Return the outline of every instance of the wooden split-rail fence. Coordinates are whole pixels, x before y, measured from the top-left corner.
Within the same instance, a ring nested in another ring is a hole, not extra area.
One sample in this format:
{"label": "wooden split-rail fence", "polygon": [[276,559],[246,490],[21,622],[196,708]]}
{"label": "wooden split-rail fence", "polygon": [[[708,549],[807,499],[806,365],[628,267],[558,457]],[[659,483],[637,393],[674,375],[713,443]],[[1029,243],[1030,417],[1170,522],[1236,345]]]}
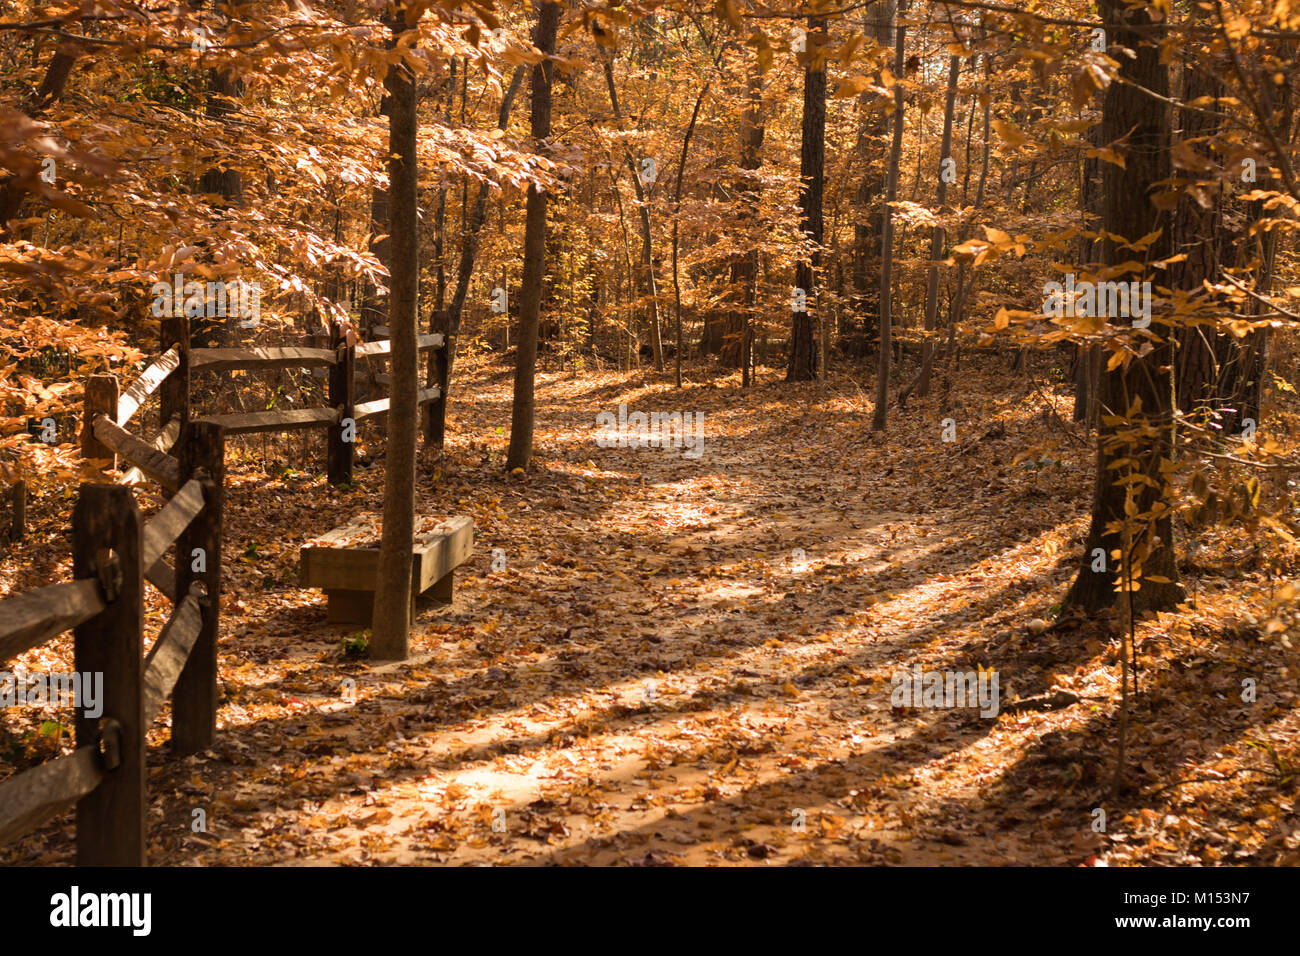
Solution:
{"label": "wooden split-rail fence", "polygon": [[[187,319],[163,319],[162,355],[123,393],[114,375],[92,375],[86,386],[82,433],[82,457],[115,463],[118,456],[131,466],[112,484],[83,483],[72,517],[72,580],[35,589],[0,601],[0,666],[72,629],[75,673],[102,674],[102,716],[90,719],[79,706],[74,726],[76,750],[0,782],[0,845],[13,841],[75,804],[77,865],[133,866],[146,864],[145,746],[147,731],[169,697],[172,701],[171,754],[178,757],[202,751],[215,741],[217,704],[217,646],[221,596],[221,551],[225,439],[230,435],[312,428],[328,429],[328,479],[335,484],[352,481],[353,449],[346,426],[388,411],[388,398],[354,404],[353,383],[357,358],[390,354],[388,340],[331,348],[191,348]],[[327,367],[329,407],[199,416],[192,415],[190,384],[194,372]],[[172,613],[145,656],[143,582],[147,580],[172,602]],[[169,499],[149,520],[143,520],[129,486],[145,478],[160,484]],[[163,429],[147,442],[126,429],[131,419],[156,391]],[[441,350],[442,334],[420,335],[420,352]],[[439,388],[420,389],[420,405],[440,398]],[[175,546],[174,565],[165,555]]]}

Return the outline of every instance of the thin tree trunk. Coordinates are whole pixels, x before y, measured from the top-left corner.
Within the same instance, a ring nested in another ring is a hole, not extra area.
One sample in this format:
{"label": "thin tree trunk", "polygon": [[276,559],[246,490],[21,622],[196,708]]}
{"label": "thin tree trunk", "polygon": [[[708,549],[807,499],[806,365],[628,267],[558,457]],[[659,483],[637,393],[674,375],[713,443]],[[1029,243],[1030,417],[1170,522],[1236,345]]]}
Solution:
{"label": "thin tree trunk", "polygon": [[815,309],[819,320],[824,320],[817,287],[820,283],[821,245],[824,232],[823,194],[824,188],[826,99],[826,79],[824,21],[811,16],[808,21],[808,62],[805,66],[801,147],[801,180],[800,199],[802,231],[806,240],[815,246],[808,258],[801,258],[797,266],[795,279],[796,293],[802,292],[802,310],[796,307],[792,311],[790,350],[786,381],[806,381],[816,378],[817,352],[813,315]]}
{"label": "thin tree trunk", "polygon": [[[507,458],[507,470],[527,469],[532,454],[535,417],[535,373],[541,305],[546,266],[546,239],[547,193],[530,184],[527,195],[523,272],[520,296],[519,329],[516,341],[516,363],[510,440]],[[538,150],[544,152],[551,129],[551,85],[554,68],[550,59],[543,59],[532,68],[531,134]],[[538,18],[533,40],[533,45],[547,57],[554,53],[558,24],[563,10],[560,4],[544,0],[538,7]]]}
{"label": "thin tree trunk", "polygon": [[[921,367],[915,384],[914,393],[917,397],[925,397],[929,393],[935,350],[933,335],[937,325],[939,282],[939,260],[943,253],[947,234],[941,224],[933,228],[927,284],[924,325],[926,336],[923,343]],[[944,128],[940,152],[941,162],[950,155],[952,134],[953,115],[960,64],[959,57],[953,56],[950,60],[950,68],[946,97]],[[937,188],[936,207],[941,216],[947,199],[947,183],[941,172]]]}
{"label": "thin tree trunk", "polygon": [[[642,287],[649,301],[651,340],[656,371],[663,372],[663,358],[661,320],[659,312],[657,286],[653,264],[653,244],[650,211],[636,159],[625,147],[625,159],[637,198],[642,239],[640,267]],[[614,60],[612,52],[606,53],[602,50],[604,74],[614,116],[621,131],[624,124],[618,97],[614,74]]]}
{"label": "thin tree trunk", "polygon": [[678,252],[679,248],[678,228],[683,177],[691,139],[694,132],[700,108],[709,88],[710,83],[706,82],[697,98],[683,142],[682,153],[677,172],[674,195],[674,213],[672,239],[672,261],[674,292],[676,336],[675,385],[679,390],[682,386],[681,372],[683,347],[682,334],[681,297]]}
{"label": "thin tree trunk", "polygon": [[[990,160],[991,95],[986,92],[991,80],[991,64],[989,53],[981,53],[984,69],[986,91],[983,95],[982,144],[981,170],[973,209],[978,210],[982,208]],[[957,288],[950,312],[950,325],[945,357],[945,367],[951,367],[956,347],[956,329],[958,324],[964,320],[965,301],[974,287],[975,277],[974,271],[969,282],[965,280],[965,262],[959,264],[956,284]],[[981,17],[980,35],[983,40],[985,28]],[[966,201],[965,188],[963,194],[963,206]]]}
{"label": "thin tree trunk", "polygon": [[[373,613],[373,633],[369,651],[376,659],[403,659],[407,656],[412,592],[415,475],[418,426],[418,221],[417,98],[415,74],[404,60],[390,65],[385,81],[390,101],[389,169],[392,234],[391,238],[392,272],[389,301],[390,357],[390,402],[387,420],[383,522]],[[405,3],[399,1],[390,23],[395,47],[401,33],[416,30],[416,23],[408,23]]]}
{"label": "thin tree trunk", "polygon": [[[725,368],[742,367],[742,385],[749,385],[748,358],[753,352],[747,350],[752,342],[752,313],[756,300],[756,282],[758,271],[758,251],[752,248],[733,255],[729,268],[730,300],[734,302],[739,289],[740,307],[728,309],[725,320],[725,330],[719,353],[719,362]],[[740,132],[740,168],[751,172],[760,168],[765,128],[762,113],[762,75],[756,64],[751,63],[746,87],[747,103],[741,115]],[[739,177],[736,193],[741,209],[751,217],[756,217],[759,203],[758,186],[751,176]]]}
{"label": "thin tree trunk", "polygon": [[887,171],[887,179],[881,243],[880,328],[879,365],[872,430],[882,431],[886,428],[891,351],[891,288],[893,257],[893,226],[892,203],[896,197],[904,128],[904,92],[902,81],[904,66],[905,26],[901,18],[906,9],[906,0],[901,0],[895,13],[895,82],[892,139]]}
{"label": "thin tree trunk", "polygon": [[[873,150],[878,144],[883,154],[883,139],[888,129],[888,112],[873,108],[877,97],[869,90],[859,95],[858,108],[862,115],[858,132],[856,154],[864,170],[856,191],[858,217],[854,227],[853,287],[856,313],[860,318],[860,340],[855,351],[860,356],[865,355],[879,324],[879,261],[876,255],[883,226],[882,211],[878,205],[886,184],[885,162],[873,163]],[[877,0],[866,12],[865,27],[878,44],[888,46],[892,41],[895,0]]]}
{"label": "thin tree trunk", "polygon": [[[464,307],[474,268],[481,231],[486,219],[490,196],[490,189],[487,183],[480,183],[474,207],[464,228],[456,282],[450,304],[441,318],[442,327],[434,330],[443,332],[446,338],[441,380],[438,384],[442,391],[442,397],[430,406],[429,442],[438,449],[444,448],[448,394]],[[516,67],[509,85],[503,96],[498,117],[498,129],[507,129],[513,103],[527,69],[521,65]]]}

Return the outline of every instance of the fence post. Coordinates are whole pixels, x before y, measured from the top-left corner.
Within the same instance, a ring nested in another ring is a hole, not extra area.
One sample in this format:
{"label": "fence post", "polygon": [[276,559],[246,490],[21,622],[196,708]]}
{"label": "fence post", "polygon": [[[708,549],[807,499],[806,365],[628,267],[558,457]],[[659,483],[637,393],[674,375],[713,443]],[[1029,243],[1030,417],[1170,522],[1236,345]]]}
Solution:
{"label": "fence post", "polygon": [[6,546],[21,541],[25,534],[26,494],[27,487],[25,479],[17,479],[3,491],[3,496],[8,509],[7,526],[0,526],[0,555]]}
{"label": "fence post", "polygon": [[12,516],[10,534],[11,542],[21,541],[25,537],[26,525],[26,513],[27,483],[25,479],[19,479],[12,486],[11,490]]}
{"label": "fence post", "polygon": [[160,348],[163,354],[175,345],[179,353],[179,363],[161,384],[158,391],[160,406],[160,427],[165,427],[174,416],[181,419],[181,438],[190,417],[190,333],[188,317],[183,316],[163,318],[161,322]]}
{"label": "fence post", "polygon": [[93,424],[98,415],[103,414],[116,421],[120,391],[119,383],[115,376],[108,374],[97,374],[89,377],[85,387],[81,440],[82,456],[86,459],[110,459],[110,468],[116,467],[116,456],[113,450],[96,439],[93,433]]}
{"label": "fence post", "polygon": [[222,517],[224,498],[224,430],[219,426],[208,422],[190,421],[182,434],[179,448],[182,479],[198,478],[204,486],[204,508],[178,539],[176,563],[177,595],[187,594],[192,581],[201,581],[207,592],[201,603],[203,625],[173,691],[171,749],[173,756],[183,756],[207,749],[215,739],[217,704],[217,651],[222,579],[221,556]]}
{"label": "fence post", "polygon": [[141,519],[129,488],[113,485],[83,485],[73,515],[73,578],[99,578],[108,605],[104,611],[74,629],[74,665],[78,674],[102,674],[102,717],[88,718],[80,707],[75,718],[77,747],[99,744],[106,775],[98,787],[79,801],[76,808],[77,864],[83,866],[143,866],[145,862],[146,793],[145,788],[145,730],[143,716],[143,584]]}
{"label": "fence post", "polygon": [[449,361],[451,340],[446,311],[436,312],[434,322],[435,330],[444,333],[443,347],[430,350],[428,362],[427,386],[439,388],[439,397],[424,405],[424,433],[426,448],[431,447],[440,449],[444,446],[445,430],[446,397],[449,374]]}
{"label": "fence post", "polygon": [[[355,439],[355,421],[350,429],[346,429],[343,420],[352,416],[354,407],[355,347],[343,342],[336,347],[336,362],[329,368],[328,403],[340,412],[340,421],[328,427],[327,448],[327,461],[328,481],[332,484],[352,483],[353,478],[355,442],[344,438]],[[350,435],[345,435],[345,431],[351,431]]]}

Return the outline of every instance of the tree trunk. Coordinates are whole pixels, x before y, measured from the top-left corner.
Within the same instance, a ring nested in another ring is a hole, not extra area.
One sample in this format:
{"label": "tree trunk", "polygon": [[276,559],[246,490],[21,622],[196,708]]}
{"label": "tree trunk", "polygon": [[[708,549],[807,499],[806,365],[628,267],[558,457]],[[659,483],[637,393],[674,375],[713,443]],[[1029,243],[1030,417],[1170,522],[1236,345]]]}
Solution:
{"label": "tree trunk", "polygon": [[[885,162],[873,163],[873,151],[878,148],[883,153],[883,141],[888,128],[888,111],[873,108],[877,97],[870,90],[859,95],[858,108],[862,115],[855,152],[864,171],[856,190],[857,218],[854,228],[853,285],[856,312],[860,317],[860,338],[854,352],[864,356],[879,324],[879,260],[876,252],[883,229],[883,211],[878,204],[886,185]],[[866,13],[866,28],[879,45],[887,47],[892,43],[896,0],[877,0]]]}
{"label": "tree trunk", "polygon": [[[918,397],[924,397],[929,393],[935,350],[933,335],[937,325],[937,318],[939,283],[939,259],[943,254],[946,236],[943,226],[934,226],[932,234],[924,319],[926,336],[923,343],[921,366],[913,393]],[[950,69],[946,94],[944,126],[940,154],[942,163],[950,154],[951,147],[953,115],[961,59],[953,55],[950,59]],[[941,167],[937,188],[936,209],[942,216],[947,198],[947,183]]]}
{"label": "tree trunk", "polygon": [[[69,42],[61,46],[49,62],[40,86],[21,99],[17,107],[30,118],[38,118],[49,106],[62,97],[81,52],[81,48]],[[38,164],[34,163],[29,175],[9,175],[0,181],[0,237],[8,237],[10,220],[18,217],[25,198],[39,182]]]}
{"label": "tree trunk", "polygon": [[683,177],[691,139],[694,132],[700,109],[710,86],[707,80],[697,98],[683,142],[682,153],[677,172],[674,194],[674,213],[672,237],[672,263],[675,311],[676,351],[675,360],[675,387],[682,388],[682,356],[683,350],[680,279],[678,254],[679,250],[679,241],[678,228]]}
{"label": "tree trunk", "polygon": [[[440,327],[433,330],[443,332],[447,340],[443,355],[439,385],[443,397],[430,405],[430,415],[428,440],[432,446],[440,449],[444,447],[446,412],[450,382],[464,307],[475,263],[480,235],[486,218],[490,195],[488,183],[480,183],[474,207],[464,230],[455,286],[449,307],[441,316]],[[521,65],[516,67],[501,104],[498,119],[498,128],[504,130],[508,127],[513,103],[527,69]]]}
{"label": "tree trunk", "polygon": [[[414,501],[418,420],[418,327],[417,104],[416,79],[408,63],[401,61],[390,65],[384,83],[390,99],[388,169],[390,182],[392,271],[389,300],[390,358],[390,404],[387,416],[383,521],[370,648],[371,656],[378,659],[403,659],[407,656],[410,621],[413,556]],[[401,33],[415,30],[415,23],[408,23],[406,3],[399,1],[390,23],[395,47]]]}
{"label": "tree trunk", "polygon": [[820,282],[821,253],[820,248],[824,231],[823,208],[826,105],[826,39],[823,20],[810,17],[808,21],[808,62],[805,66],[801,147],[801,177],[800,200],[802,231],[806,240],[816,245],[809,257],[801,259],[797,266],[795,280],[796,296],[803,295],[792,312],[791,342],[786,381],[806,381],[816,378],[817,352],[813,316],[816,309],[819,321],[823,319],[816,287]]}
{"label": "tree trunk", "polygon": [[[625,159],[637,198],[642,240],[640,264],[640,275],[643,293],[648,296],[651,338],[656,372],[663,372],[663,358],[661,320],[659,312],[657,286],[653,264],[653,244],[650,213],[646,196],[636,158],[625,147]],[[623,119],[615,85],[613,53],[605,54],[602,49],[604,73],[615,119],[621,130],[623,125]]]}
{"label": "tree trunk", "polygon": [[[1097,421],[1098,399],[1098,383],[1101,370],[1101,346],[1092,345],[1076,347],[1074,374],[1075,382],[1075,401],[1072,419],[1095,427]],[[1084,156],[1082,163],[1080,185],[1080,206],[1083,229],[1096,230],[1102,211],[1101,158]],[[1081,236],[1079,242],[1079,259],[1090,271],[1095,271],[1097,240],[1086,236]],[[1087,140],[1094,146],[1106,145],[1100,141],[1100,126],[1093,126],[1087,133]]]}
{"label": "tree trunk", "polygon": [[[1263,380],[1267,366],[1267,330],[1259,330],[1239,339],[1206,325],[1179,328],[1176,375],[1178,406],[1188,414],[1203,409],[1213,413],[1222,435],[1241,434],[1248,418],[1259,424]],[[1243,255],[1256,260],[1255,292],[1266,295],[1270,286],[1276,230],[1259,235],[1255,249],[1249,248],[1238,224],[1258,222],[1264,213],[1261,200],[1231,208],[1220,183],[1208,208],[1188,197],[1182,200],[1174,217],[1175,252],[1184,252],[1188,258],[1171,266],[1170,278],[1174,287],[1195,292],[1203,288],[1203,281],[1219,281],[1222,271],[1238,266]],[[1229,95],[1221,76],[1232,72],[1225,54],[1199,47],[1185,50],[1182,102]],[[1191,152],[1213,163],[1214,157],[1202,143],[1220,135],[1224,126],[1220,115],[1182,109],[1180,139],[1188,142]],[[1277,93],[1283,100],[1266,104],[1268,115],[1279,118],[1282,141],[1290,142],[1291,115],[1289,90],[1284,87],[1274,92],[1272,82],[1259,85],[1260,95],[1270,100]],[[1272,170],[1262,166],[1257,189],[1282,189]],[[1204,11],[1193,12],[1191,22],[1211,21]],[[1251,310],[1256,312],[1260,303],[1252,299]]]}
{"label": "tree trunk", "polygon": [[[208,119],[225,123],[228,135],[233,138],[238,135],[238,127],[228,121],[236,111],[236,101],[243,93],[243,84],[230,70],[213,68],[208,71],[205,113]],[[242,178],[238,170],[223,165],[222,157],[216,156],[214,164],[205,170],[200,179],[200,192],[220,196],[222,205],[227,208],[243,206]],[[231,317],[216,317],[196,316],[191,321],[191,348],[203,348],[214,344],[224,346],[230,343],[235,327],[235,319]]]}
{"label": "tree trunk", "polygon": [[872,430],[882,431],[886,428],[891,351],[891,291],[893,256],[893,228],[892,203],[896,197],[904,128],[904,89],[902,83],[904,68],[905,26],[900,16],[906,11],[906,1],[901,0],[895,13],[895,53],[894,74],[895,78],[892,138],[886,174],[887,181],[881,236],[880,315],[880,346],[878,376]]}
{"label": "tree trunk", "polygon": [[[1101,374],[1099,384],[1101,415],[1092,516],[1079,573],[1064,603],[1091,612],[1116,605],[1117,550],[1135,575],[1141,567],[1140,590],[1133,594],[1132,612],[1173,609],[1184,596],[1177,575],[1165,471],[1174,451],[1172,344],[1166,326],[1156,319],[1143,340],[1154,348],[1145,356],[1128,355],[1126,363]],[[1146,8],[1129,9],[1126,0],[1102,0],[1100,5],[1107,31],[1107,49],[1130,48],[1135,57],[1119,56],[1120,76],[1106,90],[1101,137],[1103,143],[1111,144],[1128,134],[1125,166],[1104,164],[1103,262],[1114,266],[1133,257],[1117,237],[1132,241],[1163,228],[1162,235],[1146,250],[1147,261],[1164,258],[1170,249],[1169,228],[1151,198],[1170,174],[1169,121],[1164,108],[1155,108],[1147,93],[1164,98],[1168,92],[1168,70],[1160,61],[1159,46],[1166,34],[1165,24],[1152,21]],[[1125,417],[1136,400],[1141,402],[1136,416],[1144,420],[1148,433],[1130,440],[1124,436],[1133,426],[1106,420],[1111,416]],[[1104,570],[1093,571],[1095,548],[1104,551]],[[1129,485],[1117,483],[1130,472],[1140,477]],[[1111,323],[1129,326],[1131,319],[1119,316]],[[1125,553],[1125,539],[1132,541],[1135,554]],[[1126,516],[1126,504],[1135,510],[1131,519]],[[1167,579],[1164,583],[1150,580],[1152,574]]]}
{"label": "tree trunk", "polygon": [[[725,368],[742,367],[742,382],[748,386],[747,344],[751,335],[752,311],[756,302],[756,286],[759,262],[756,248],[734,255],[729,266],[730,298],[739,295],[739,307],[729,309],[725,314],[725,323],[719,351],[719,362]],[[761,167],[761,154],[765,131],[762,113],[762,75],[756,64],[751,64],[747,82],[747,104],[741,115],[740,136],[740,168],[747,171],[755,171]],[[741,179],[735,190],[741,207],[752,219],[757,216],[759,199],[758,187],[753,178],[746,176]]]}
{"label": "tree trunk", "polygon": [[[535,370],[541,302],[546,268],[545,242],[546,238],[547,194],[530,184],[527,194],[523,272],[521,286],[511,431],[507,460],[507,470],[527,469],[532,454],[535,411]],[[549,59],[544,59],[532,68],[531,134],[539,151],[545,151],[551,127],[551,84],[554,67]],[[562,10],[561,4],[543,0],[538,9],[538,18],[533,41],[534,47],[548,56],[554,53],[557,30]]]}

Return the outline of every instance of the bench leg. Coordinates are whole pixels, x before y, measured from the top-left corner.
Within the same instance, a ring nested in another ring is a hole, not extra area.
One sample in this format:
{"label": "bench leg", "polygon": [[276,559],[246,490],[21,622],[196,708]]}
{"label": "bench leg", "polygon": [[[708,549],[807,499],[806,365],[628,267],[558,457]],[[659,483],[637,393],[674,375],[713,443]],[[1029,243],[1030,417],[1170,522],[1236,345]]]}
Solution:
{"label": "bench leg", "polygon": [[373,614],[374,592],[365,590],[335,589],[327,589],[327,620],[331,623],[346,623],[370,626]]}
{"label": "bench leg", "polygon": [[443,604],[451,604],[453,600],[453,584],[454,568],[436,582],[429,590],[429,595],[436,601]]}
{"label": "bench leg", "polygon": [[[326,589],[327,603],[327,622],[334,623],[356,624],[366,627],[371,627],[373,623],[374,592],[367,590],[337,589]],[[412,593],[410,616],[412,622],[415,618],[415,595]]]}

